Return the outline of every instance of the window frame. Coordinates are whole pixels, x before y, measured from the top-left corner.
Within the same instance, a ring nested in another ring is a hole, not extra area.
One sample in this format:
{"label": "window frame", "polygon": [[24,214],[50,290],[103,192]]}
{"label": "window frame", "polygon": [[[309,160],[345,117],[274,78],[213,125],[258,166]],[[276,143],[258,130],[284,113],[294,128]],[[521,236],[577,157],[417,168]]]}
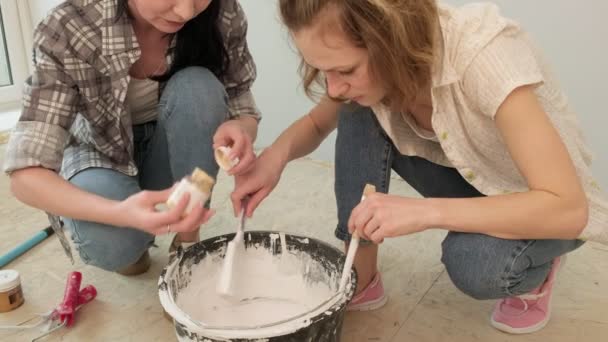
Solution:
{"label": "window frame", "polygon": [[6,106],[19,103],[21,99],[23,84],[31,70],[31,66],[28,62],[31,58],[31,53],[26,47],[31,46],[33,33],[29,9],[29,5],[27,0],[0,0],[0,6],[2,9],[2,14],[3,28],[6,44],[8,59],[8,65],[10,69],[12,77],[12,85],[0,87],[0,106]]}

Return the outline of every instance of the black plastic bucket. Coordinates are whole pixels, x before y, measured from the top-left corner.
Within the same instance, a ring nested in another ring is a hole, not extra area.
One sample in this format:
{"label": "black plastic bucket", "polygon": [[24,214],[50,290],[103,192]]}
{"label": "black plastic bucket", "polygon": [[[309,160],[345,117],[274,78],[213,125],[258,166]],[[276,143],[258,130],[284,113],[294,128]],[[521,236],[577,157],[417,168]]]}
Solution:
{"label": "black plastic bucket", "polygon": [[[179,250],[176,258],[162,272],[159,281],[159,297],[166,312],[173,317],[177,337],[180,342],[190,341],[203,342],[230,341],[307,342],[340,341],[342,327],[346,306],[354,294],[356,283],[356,272],[352,269],[350,283],[345,292],[336,294],[307,314],[305,321],[299,320],[297,325],[287,324],[291,318],[259,328],[213,327],[192,319],[178,306],[177,299],[182,291],[191,284],[192,269],[207,258],[224,258],[227,244],[235,234],[227,234],[202,241],[184,250]],[[344,253],[335,247],[314,238],[285,234],[286,248],[292,253],[304,253],[329,275],[341,274],[345,259]],[[265,248],[274,255],[279,255],[284,248],[276,238],[278,232],[266,231],[246,231],[245,236],[245,248]],[[337,289],[339,284],[339,277],[328,277],[331,287]],[[191,300],[204,301],[204,298],[194,298]]]}

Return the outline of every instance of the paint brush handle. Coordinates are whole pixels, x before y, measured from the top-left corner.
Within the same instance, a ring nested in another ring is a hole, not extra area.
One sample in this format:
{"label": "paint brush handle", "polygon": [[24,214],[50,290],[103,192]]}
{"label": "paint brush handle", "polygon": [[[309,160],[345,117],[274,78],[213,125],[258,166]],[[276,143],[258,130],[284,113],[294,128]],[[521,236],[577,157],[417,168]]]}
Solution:
{"label": "paint brush handle", "polygon": [[224,256],[224,261],[216,288],[217,293],[223,296],[232,296],[233,287],[232,289],[234,265],[237,252],[244,244],[244,230],[247,217],[246,213],[249,197],[244,197],[241,204],[242,208],[236,233],[233,239],[228,243],[225,255]]}
{"label": "paint brush handle", "polygon": [[41,242],[54,233],[53,229],[50,226],[38,232],[28,240],[20,244],[5,254],[0,257],[0,268],[8,264]]}
{"label": "paint brush handle", "polygon": [[346,288],[347,283],[350,278],[350,275],[356,253],[359,243],[360,239],[358,234],[356,231],[352,236],[347,253],[345,262],[340,282],[339,288],[339,292],[344,292]]}
{"label": "paint brush handle", "polygon": [[242,199],[242,205],[241,203],[242,208],[239,220],[239,226],[238,226],[235,238],[240,237],[241,239],[244,234],[245,224],[247,218],[246,214],[249,200],[248,196]]}
{"label": "paint brush handle", "polygon": [[[339,287],[339,291],[343,292],[346,288],[347,281],[351,278],[349,276],[359,244],[360,239],[359,232],[355,231],[352,235],[347,254],[343,270]],[[361,200],[361,201],[365,200],[366,196],[368,196],[376,191],[375,185],[367,184],[366,183]]]}

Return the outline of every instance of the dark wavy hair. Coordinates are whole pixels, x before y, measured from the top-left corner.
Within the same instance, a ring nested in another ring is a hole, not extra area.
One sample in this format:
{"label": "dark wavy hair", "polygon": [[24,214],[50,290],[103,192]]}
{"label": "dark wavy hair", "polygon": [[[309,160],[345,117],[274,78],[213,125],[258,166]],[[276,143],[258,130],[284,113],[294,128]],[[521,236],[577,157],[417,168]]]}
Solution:
{"label": "dark wavy hair", "polygon": [[[229,59],[219,27],[219,18],[222,0],[212,0],[206,9],[197,16],[188,21],[177,33],[176,41],[176,45],[170,53],[174,53],[173,63],[164,75],[157,76],[153,79],[160,81],[166,81],[177,72],[187,67],[194,66],[199,66],[207,68],[218,78],[222,76],[228,68]],[[118,8],[116,20],[118,20],[125,15],[132,18],[129,12],[128,0],[118,0]]]}

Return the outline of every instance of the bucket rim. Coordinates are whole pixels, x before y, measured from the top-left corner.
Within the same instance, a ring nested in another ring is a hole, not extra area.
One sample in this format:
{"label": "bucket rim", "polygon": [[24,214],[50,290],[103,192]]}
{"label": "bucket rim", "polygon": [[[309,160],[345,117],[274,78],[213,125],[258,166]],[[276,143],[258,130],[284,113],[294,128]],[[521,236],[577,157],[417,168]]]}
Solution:
{"label": "bucket rim", "polygon": [[[302,326],[291,329],[285,329],[284,334],[290,334],[321,320],[330,312],[335,313],[345,309],[348,302],[352,299],[356,287],[357,277],[356,270],[351,267],[350,284],[344,293],[337,291],[325,301],[313,309],[309,310],[304,314],[299,315],[277,322],[255,326],[211,326],[195,320],[181,309],[170,294],[172,286],[170,280],[175,270],[188,250],[194,248],[198,245],[220,243],[227,243],[234,237],[235,233],[228,233],[208,238],[198,242],[186,248],[179,247],[175,259],[165,266],[159,277],[159,298],[164,309],[175,321],[188,329],[201,334],[210,335],[217,333],[234,332],[246,335],[250,332],[253,338],[260,338],[259,330],[267,330],[284,326],[291,322],[302,320]],[[291,239],[300,243],[305,239],[311,240],[318,244],[337,252],[345,259],[345,252],[327,242],[314,237],[273,230],[247,230],[244,235],[253,234],[262,236],[274,234],[283,234]],[[310,315],[308,319],[302,319]]]}

